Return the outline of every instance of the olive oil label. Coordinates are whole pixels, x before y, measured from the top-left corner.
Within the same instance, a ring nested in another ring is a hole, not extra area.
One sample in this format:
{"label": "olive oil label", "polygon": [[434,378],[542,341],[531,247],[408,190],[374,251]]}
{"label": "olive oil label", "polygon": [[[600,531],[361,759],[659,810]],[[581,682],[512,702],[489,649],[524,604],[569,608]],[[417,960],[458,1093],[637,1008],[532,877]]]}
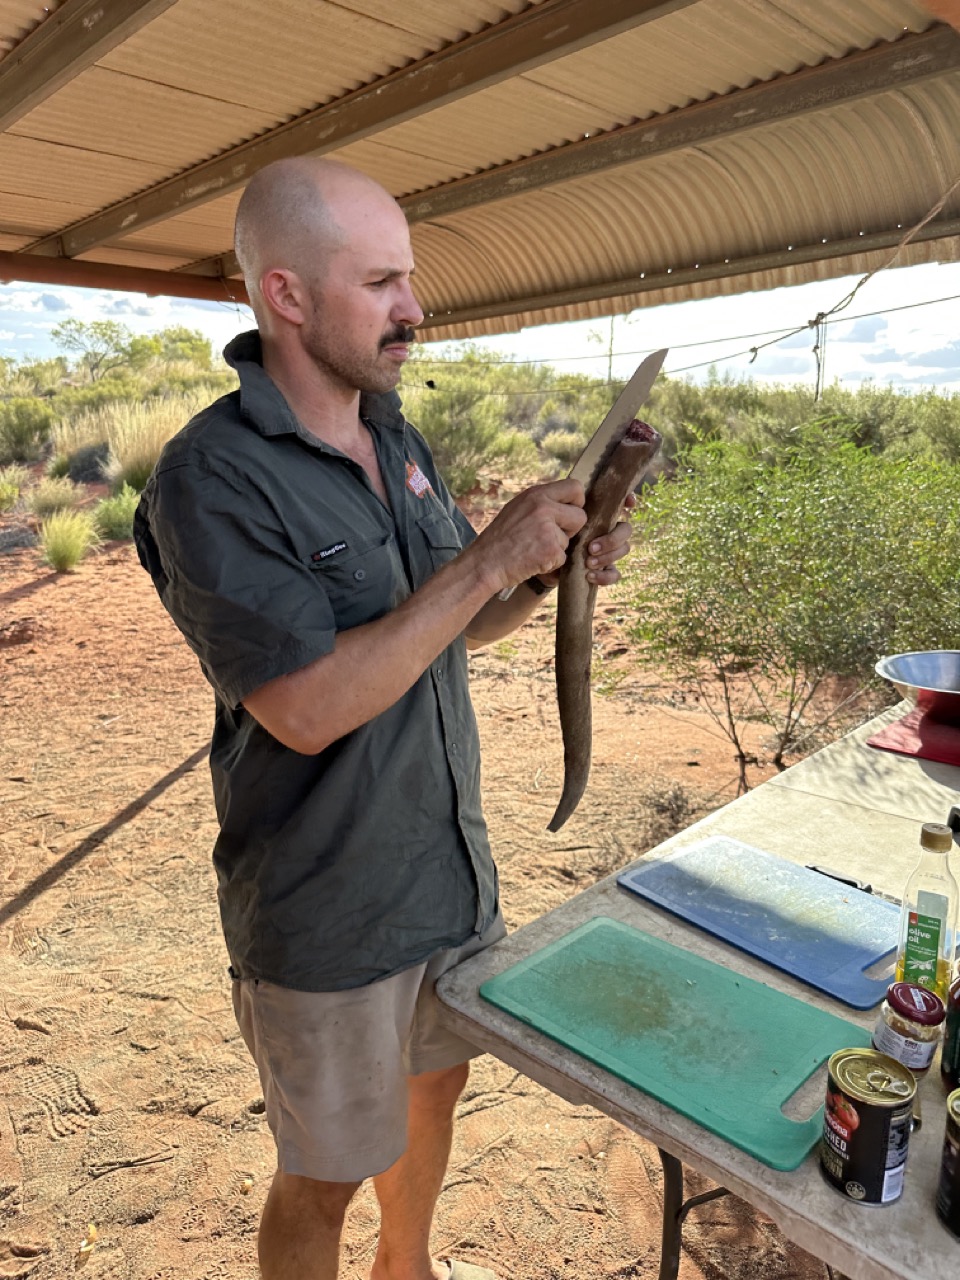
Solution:
{"label": "olive oil label", "polygon": [[[918,896],[926,900],[917,904],[926,908],[926,912],[916,911],[909,914],[905,951],[903,961],[903,980],[930,988],[937,986],[942,920],[939,914],[927,914],[931,908],[936,911],[941,900],[940,895],[924,893]],[[942,899],[945,913],[947,908],[946,900]]]}

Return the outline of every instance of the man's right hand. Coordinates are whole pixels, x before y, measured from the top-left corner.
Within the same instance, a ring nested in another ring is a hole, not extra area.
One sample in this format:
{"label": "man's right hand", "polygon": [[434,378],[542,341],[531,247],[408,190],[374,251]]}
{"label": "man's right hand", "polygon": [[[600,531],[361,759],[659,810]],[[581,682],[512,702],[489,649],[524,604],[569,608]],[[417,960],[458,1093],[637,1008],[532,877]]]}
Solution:
{"label": "man's right hand", "polygon": [[496,590],[500,591],[517,586],[532,576],[550,573],[563,565],[570,540],[584,525],[586,518],[583,508],[585,496],[583,486],[579,481],[568,478],[532,486],[509,501],[466,552],[482,558],[484,571],[497,583]]}

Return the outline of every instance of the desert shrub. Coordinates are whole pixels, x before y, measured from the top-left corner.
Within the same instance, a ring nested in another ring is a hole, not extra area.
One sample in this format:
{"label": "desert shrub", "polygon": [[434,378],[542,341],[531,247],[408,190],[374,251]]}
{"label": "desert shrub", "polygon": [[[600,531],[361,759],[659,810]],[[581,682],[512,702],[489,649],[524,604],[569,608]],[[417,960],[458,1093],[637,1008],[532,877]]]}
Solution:
{"label": "desert shrub", "polygon": [[33,462],[41,458],[49,438],[54,415],[49,405],[34,396],[0,400],[0,464],[12,462]]}
{"label": "desert shrub", "polygon": [[106,478],[106,469],[109,458],[109,445],[105,443],[83,445],[70,453],[56,452],[50,459],[46,467],[46,475],[56,478],[67,477],[76,483],[85,484],[103,482]]}
{"label": "desert shrub", "polygon": [[193,399],[172,397],[143,404],[115,405],[105,419],[110,456],[104,472],[117,490],[128,485],[139,492],[144,488],[166,442],[183,427],[197,409]]}
{"label": "desert shrub", "polygon": [[109,408],[99,407],[71,415],[63,415],[54,423],[51,434],[55,454],[69,457],[82,449],[105,444],[108,438]]}
{"label": "desert shrub", "polygon": [[55,513],[77,507],[84,497],[84,491],[72,481],[65,477],[56,478],[48,477],[40,482],[28,495],[28,506],[33,515],[41,520]]}
{"label": "desert shrub", "polygon": [[578,433],[563,431],[554,431],[544,436],[540,442],[540,448],[551,458],[560,463],[563,468],[568,470],[579,456],[587,442],[587,438]]}
{"label": "desert shrub", "polygon": [[40,524],[39,539],[44,561],[58,572],[66,572],[74,568],[92,548],[99,544],[99,538],[92,517],[84,512],[61,510],[51,515]]}
{"label": "desert shrub", "polygon": [[107,478],[107,470],[110,454],[110,446],[104,443],[83,446],[70,455],[67,462],[67,474],[72,481],[84,484],[102,482]]}
{"label": "desert shrub", "polygon": [[743,787],[750,758],[743,747],[742,726],[751,719],[772,729],[771,761],[782,769],[785,755],[814,728],[805,721],[813,699],[831,677],[847,677],[866,686],[879,655],[904,649],[952,646],[960,629],[960,475],[956,466],[923,459],[897,460],[855,445],[847,429],[836,423],[816,423],[796,433],[792,447],[773,463],[738,445],[715,441],[682,452],[676,480],[658,484],[648,495],[637,517],[641,532],[626,589],[635,618],[633,629],[641,658],[667,665],[698,698],[735,747]]}
{"label": "desert shrub", "polygon": [[116,494],[99,502],[93,512],[95,524],[100,535],[106,540],[128,539],[132,537],[134,516],[139,500],[139,492],[125,483]]}
{"label": "desert shrub", "polygon": [[404,393],[405,412],[421,431],[429,444],[439,471],[455,497],[467,492],[477,484],[481,471],[496,470],[501,477],[527,472],[536,467],[536,447],[528,436],[504,428],[502,411],[497,401],[486,392],[480,380],[469,370],[447,375],[442,389],[411,389]]}
{"label": "desert shrub", "polygon": [[25,468],[13,465],[0,468],[0,512],[11,510],[16,504],[29,478],[29,473]]}

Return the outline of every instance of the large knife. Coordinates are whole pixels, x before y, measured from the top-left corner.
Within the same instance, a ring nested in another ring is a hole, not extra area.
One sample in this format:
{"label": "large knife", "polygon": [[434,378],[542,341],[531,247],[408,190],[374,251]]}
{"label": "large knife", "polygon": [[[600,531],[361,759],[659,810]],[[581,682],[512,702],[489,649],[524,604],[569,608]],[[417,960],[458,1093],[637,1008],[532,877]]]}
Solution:
{"label": "large knife", "polygon": [[[568,477],[581,481],[587,491],[608,453],[619,441],[649,395],[669,350],[660,348],[641,362],[575,463]],[[516,588],[510,586],[499,593],[500,600],[508,600]]]}
{"label": "large knife", "polygon": [[568,478],[578,479],[588,490],[611,445],[618,442],[642,405],[647,399],[668,353],[668,349],[660,349],[643,360],[634,373],[573,466]]}

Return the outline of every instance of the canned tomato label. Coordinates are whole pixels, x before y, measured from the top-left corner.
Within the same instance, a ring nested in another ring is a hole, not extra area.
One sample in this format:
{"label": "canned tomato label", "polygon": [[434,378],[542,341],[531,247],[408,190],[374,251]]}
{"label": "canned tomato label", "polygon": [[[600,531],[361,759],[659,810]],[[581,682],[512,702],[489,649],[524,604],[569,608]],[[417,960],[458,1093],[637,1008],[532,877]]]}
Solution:
{"label": "canned tomato label", "polygon": [[906,1066],[874,1049],[838,1050],[829,1060],[823,1135],[820,1146],[820,1161],[825,1177],[837,1190],[853,1200],[867,1204],[886,1204],[897,1200],[902,1192],[916,1081]]}
{"label": "canned tomato label", "polygon": [[960,1089],[956,1089],[947,1099],[947,1120],[936,1202],[937,1213],[947,1228],[960,1239]]}

